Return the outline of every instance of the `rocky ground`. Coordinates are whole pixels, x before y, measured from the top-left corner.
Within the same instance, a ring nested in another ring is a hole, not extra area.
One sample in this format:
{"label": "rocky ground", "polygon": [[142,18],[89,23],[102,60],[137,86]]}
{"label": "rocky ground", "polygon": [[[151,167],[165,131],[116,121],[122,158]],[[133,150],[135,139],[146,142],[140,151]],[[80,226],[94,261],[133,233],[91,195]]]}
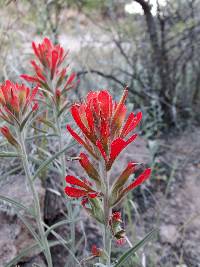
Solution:
{"label": "rocky ground", "polygon": [[[142,238],[148,231],[155,227],[159,228],[159,235],[147,245],[142,251],[143,265],[147,267],[196,267],[200,266],[200,251],[199,247],[200,239],[200,196],[199,192],[200,184],[200,128],[193,127],[180,134],[171,134],[166,137],[156,141],[158,148],[155,159],[156,163],[151,180],[139,189],[134,191],[133,198],[135,206],[131,214],[133,224],[126,230],[131,233],[134,223],[136,226],[134,229],[136,239]],[[17,216],[15,211],[8,205],[1,201],[0,210],[0,266],[4,267],[6,262],[18,254],[21,249],[31,243],[33,240],[23,224]],[[54,173],[54,177],[46,181],[45,186],[47,190],[44,197],[45,189],[38,180],[37,185],[40,196],[41,204],[45,203],[44,217],[47,223],[52,224],[58,221],[64,217],[63,212],[65,208],[63,204],[51,189],[56,190],[56,177]],[[0,181],[0,195],[11,197],[29,206],[31,205],[31,199],[26,187],[23,176],[16,175]],[[88,235],[88,241],[80,243],[80,254],[86,256],[94,241],[101,243],[100,233],[93,221],[89,220],[85,213],[81,211],[80,216],[82,219],[77,224],[77,241],[85,234]],[[152,153],[147,147],[149,144],[140,138],[136,143],[130,146],[123,157],[118,160],[118,164],[115,165],[115,173],[119,172],[120,168],[129,160],[135,160],[148,164],[152,159]],[[66,262],[67,251],[58,246],[52,250],[54,261],[54,266],[62,267]],[[36,261],[40,264],[44,260],[40,257],[34,258],[33,254],[21,261],[20,266],[32,267],[32,263]],[[74,174],[78,172],[78,163],[68,162],[68,172]],[[57,230],[64,238],[68,231],[67,226]],[[77,153],[77,148],[71,151],[72,155]],[[134,242],[134,237],[130,235],[130,239]],[[124,214],[125,220],[128,216]],[[79,176],[84,176],[80,172]]]}
{"label": "rocky ground", "polygon": [[145,209],[141,216],[141,223],[138,228],[152,229],[152,222],[159,227],[159,233],[158,240],[152,246],[151,253],[149,257],[150,263],[152,260],[152,265],[147,264],[147,266],[157,266],[170,267],[174,266],[191,267],[196,267],[200,266],[200,251],[199,247],[200,237],[200,196],[199,192],[200,188],[200,128],[193,128],[187,130],[183,133],[173,137],[169,135],[167,138],[159,141],[160,147],[158,153],[158,157],[161,166],[164,165],[168,170],[167,185],[166,180],[163,187],[162,179],[158,185],[159,176],[157,173],[157,181],[152,181],[151,187],[152,201],[147,202]]}

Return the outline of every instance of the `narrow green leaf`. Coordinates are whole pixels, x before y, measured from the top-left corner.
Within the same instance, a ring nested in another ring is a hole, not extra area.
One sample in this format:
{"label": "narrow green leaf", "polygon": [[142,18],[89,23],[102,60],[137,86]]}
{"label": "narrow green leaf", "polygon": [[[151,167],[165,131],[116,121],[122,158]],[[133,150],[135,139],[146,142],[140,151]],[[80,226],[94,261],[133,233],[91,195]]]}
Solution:
{"label": "narrow green leaf", "polygon": [[[33,115],[30,119],[28,125],[31,125],[36,119],[38,117],[41,115],[42,117],[43,113],[44,115],[45,109],[41,110],[39,112],[35,112],[35,114],[33,114]],[[45,104],[46,106],[46,103]]]}
{"label": "narrow green leaf", "polygon": [[52,122],[45,119],[41,117],[42,118],[39,118],[40,123],[42,123],[52,129],[53,129],[54,133],[55,132],[56,134],[57,130],[55,126]]}
{"label": "narrow green leaf", "polygon": [[8,157],[20,157],[20,154],[19,153],[11,152],[6,152],[2,151],[4,152],[0,152],[0,158],[3,157],[1,158]]}
{"label": "narrow green leaf", "polygon": [[22,133],[22,131],[26,125],[26,124],[31,116],[32,116],[33,112],[31,110],[27,115],[22,122],[20,126],[20,130]]}
{"label": "narrow green leaf", "polygon": [[31,211],[31,209],[29,209],[20,203],[14,200],[9,198],[2,195],[0,195],[0,200],[4,201],[9,203],[18,209],[22,209],[24,210],[32,216],[34,217],[34,215]]}
{"label": "narrow green leaf", "polygon": [[48,134],[48,133],[44,134],[39,134],[27,137],[26,140],[27,141],[29,142],[30,141],[34,140],[38,138],[38,139],[41,138],[46,137],[44,138],[54,137],[58,137],[58,135],[53,133]]}
{"label": "narrow green leaf", "polygon": [[19,166],[15,167],[12,168],[8,171],[4,173],[3,174],[0,178],[0,182],[5,179],[9,176],[17,173],[22,169],[22,167],[18,165]]}
{"label": "narrow green leaf", "polygon": [[2,147],[9,144],[7,141],[3,141],[5,142],[0,143],[0,147]]}
{"label": "narrow green leaf", "polygon": [[42,249],[43,247],[42,243],[39,237],[36,233],[35,231],[29,222],[19,213],[17,215],[21,220],[24,224],[35,239],[40,246]]}
{"label": "narrow green leaf", "polygon": [[58,114],[58,117],[60,117],[62,113],[66,110],[67,110],[68,107],[69,109],[69,103],[66,103],[61,109]]}
{"label": "narrow green leaf", "polygon": [[[35,250],[36,250],[36,254],[37,254],[41,253],[44,249],[39,248],[38,243],[35,242],[35,243],[24,249],[14,258],[8,263],[4,266],[7,267],[11,267],[16,266],[16,265],[22,258],[26,256],[31,252]],[[52,247],[60,244],[60,242],[58,241],[50,241],[49,243],[49,247]],[[67,244],[70,243],[66,241],[65,243]]]}
{"label": "narrow green leaf", "polygon": [[9,262],[4,266],[7,267],[12,267],[16,265],[20,260],[22,258],[28,255],[28,253],[29,253],[38,248],[38,244],[35,242],[34,244],[24,249],[15,257]]}
{"label": "narrow green leaf", "polygon": [[[36,158],[32,156],[30,156],[28,157],[30,161],[32,161],[35,165],[36,163],[38,167],[39,166],[45,161],[43,160],[39,160]],[[54,172],[58,174],[59,175],[61,175],[61,171],[60,173],[58,167],[57,168],[53,166],[49,166],[48,169],[49,170]]]}
{"label": "narrow green leaf", "polygon": [[72,142],[71,144],[67,146],[63,149],[60,151],[56,153],[51,157],[49,158],[41,164],[41,165],[37,170],[34,175],[32,179],[34,179],[32,180],[36,179],[39,174],[51,163],[58,157],[67,150],[73,146],[74,146],[75,142]]}
{"label": "narrow green leaf", "polygon": [[128,250],[128,251],[124,253],[118,261],[117,264],[114,265],[114,267],[123,267],[127,266],[122,264],[126,264],[127,260],[131,257],[135,255],[133,254],[143,246],[145,245],[145,243],[152,239],[155,234],[158,230],[159,229],[154,229],[149,233],[140,241],[133,247]]}
{"label": "narrow green leaf", "polygon": [[58,227],[72,222],[73,221],[67,220],[63,220],[61,221],[57,223],[56,223],[48,228],[45,233],[45,234],[47,237],[49,233],[53,230]]}
{"label": "narrow green leaf", "polygon": [[[66,246],[68,245],[66,244],[64,239],[57,233],[53,230],[51,228],[51,232],[54,237],[60,241],[58,242],[64,246],[69,253],[74,259],[76,261],[77,265],[81,267],[81,265],[79,261],[76,257],[75,255],[70,248],[71,247]],[[47,228],[47,232],[50,227],[46,224],[43,222],[44,226]],[[71,243],[71,240],[68,242]]]}

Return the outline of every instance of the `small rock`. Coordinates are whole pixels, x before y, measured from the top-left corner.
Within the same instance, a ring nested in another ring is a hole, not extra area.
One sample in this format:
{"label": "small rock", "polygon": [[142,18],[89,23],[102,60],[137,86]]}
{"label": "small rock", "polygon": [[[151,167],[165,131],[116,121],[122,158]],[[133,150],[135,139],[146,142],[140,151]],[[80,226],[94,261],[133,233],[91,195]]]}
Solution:
{"label": "small rock", "polygon": [[166,243],[172,244],[176,243],[176,242],[178,239],[179,234],[178,233],[175,226],[173,225],[162,225],[160,229],[160,234],[161,242]]}

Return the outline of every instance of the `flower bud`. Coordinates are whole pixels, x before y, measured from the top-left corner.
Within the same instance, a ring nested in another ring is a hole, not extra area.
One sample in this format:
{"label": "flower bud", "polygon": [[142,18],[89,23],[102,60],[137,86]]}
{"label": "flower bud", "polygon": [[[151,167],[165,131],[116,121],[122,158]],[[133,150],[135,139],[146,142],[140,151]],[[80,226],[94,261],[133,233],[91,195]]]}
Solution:
{"label": "flower bud", "polygon": [[91,251],[93,256],[97,257],[101,257],[103,253],[103,250],[99,248],[98,249],[96,245],[92,245],[92,247]]}
{"label": "flower bud", "polygon": [[121,218],[121,213],[119,212],[114,212],[111,217],[109,221],[109,224],[111,228],[111,231],[114,237],[118,240],[123,239],[125,236],[125,231],[121,226],[122,221]]}
{"label": "flower bud", "polygon": [[4,135],[10,144],[16,147],[20,146],[19,145],[17,141],[13,136],[10,131],[8,127],[4,126],[0,128],[0,130],[2,134],[3,135]]}
{"label": "flower bud", "polygon": [[81,165],[84,169],[90,178],[94,180],[97,186],[99,187],[101,186],[101,182],[100,177],[97,171],[93,165],[89,160],[86,154],[82,153],[80,155],[80,159],[79,161]]}

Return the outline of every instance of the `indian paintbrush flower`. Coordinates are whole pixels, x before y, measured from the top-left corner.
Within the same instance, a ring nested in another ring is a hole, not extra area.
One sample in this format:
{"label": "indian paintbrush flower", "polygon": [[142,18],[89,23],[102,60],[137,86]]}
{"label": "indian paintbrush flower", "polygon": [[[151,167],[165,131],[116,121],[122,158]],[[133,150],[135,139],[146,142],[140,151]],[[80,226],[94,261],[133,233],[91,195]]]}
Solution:
{"label": "indian paintbrush flower", "polygon": [[22,78],[29,82],[38,84],[44,91],[44,93],[50,92],[53,96],[54,101],[57,102],[63,93],[74,87],[75,83],[74,82],[76,76],[74,72],[67,76],[67,67],[64,67],[64,62],[67,56],[68,52],[65,52],[63,48],[60,44],[54,45],[48,38],[44,38],[42,42],[37,45],[34,41],[32,44],[32,47],[37,61],[31,60],[31,64],[33,68],[34,72],[33,76],[25,74],[22,74],[21,77]]}
{"label": "indian paintbrush flower", "polygon": [[[67,92],[72,88],[74,88],[77,82],[75,82],[76,74],[72,73],[68,70],[68,65],[66,65],[66,59],[68,54],[60,44],[53,44],[48,38],[44,38],[42,42],[37,45],[34,41],[32,44],[33,51],[35,55],[35,59],[30,62],[32,66],[33,70],[33,75],[24,74],[20,76],[27,81],[38,85],[40,91],[47,106],[51,108],[52,113],[48,112],[40,120],[49,127],[53,129],[54,132],[58,138],[58,144],[60,152],[63,148],[64,144],[62,133],[62,115],[70,106],[67,96]],[[66,175],[66,168],[65,155],[63,152],[59,157],[61,165],[61,183],[63,183],[63,180]],[[72,241],[72,252],[75,245],[75,227],[72,222],[70,225],[70,238]],[[72,209],[71,198],[66,204],[70,219],[73,220],[72,215],[73,217]],[[69,194],[78,193],[79,188],[75,188],[73,192],[68,189]],[[53,116],[53,122],[52,119],[52,114]]]}
{"label": "indian paintbrush flower", "polygon": [[132,113],[128,116],[127,120],[124,124],[126,113],[126,107],[124,103],[126,99],[128,91],[125,90],[121,99],[117,104],[112,98],[112,97],[107,91],[103,90],[98,92],[91,92],[88,94],[85,102],[80,104],[74,104],[71,109],[71,113],[77,125],[82,132],[83,138],[81,138],[68,124],[67,129],[71,134],[80,144],[84,146],[89,153],[96,159],[103,157],[106,165],[106,169],[109,170],[112,166],[115,160],[123,149],[136,139],[137,134],[128,135],[133,131],[140,121],[142,117],[142,113],[140,112],[135,115]]}
{"label": "indian paintbrush flower", "polygon": [[[80,179],[68,175],[66,178],[67,186],[64,191],[69,197],[82,198],[82,205],[90,214],[100,222],[110,225],[112,235],[118,240],[123,240],[125,234],[124,230],[121,226],[121,213],[116,213],[111,214],[105,211],[105,202],[107,208],[111,210],[116,205],[126,196],[128,192],[135,188],[149,178],[151,171],[150,167],[145,170],[132,182],[128,183],[129,178],[136,170],[136,168],[139,164],[135,162],[129,162],[127,166],[121,174],[116,178],[112,184],[107,174],[105,178],[103,172],[108,174],[113,164],[121,152],[132,142],[136,139],[137,134],[132,133],[141,120],[142,116],[141,112],[135,114],[131,112],[125,120],[127,111],[125,103],[128,92],[126,88],[119,102],[115,102],[111,95],[106,90],[88,93],[85,101],[79,104],[75,103],[71,108],[71,114],[81,133],[79,134],[72,129],[68,124],[67,129],[72,136],[78,143],[82,145],[93,160],[91,162],[85,153],[81,153],[79,162],[89,177],[95,184],[92,186]],[[100,216],[97,216],[98,211],[106,217],[100,219]],[[98,164],[103,167],[99,170]]]}
{"label": "indian paintbrush flower", "polygon": [[30,117],[32,113],[38,109],[38,104],[36,99],[35,98],[38,91],[38,87],[31,89],[23,84],[14,83],[9,80],[8,80],[4,82],[6,83],[0,85],[0,117],[5,121],[10,124],[16,124],[20,126],[26,123]]}
{"label": "indian paintbrush flower", "polygon": [[[77,125],[81,131],[81,135],[77,134],[68,124],[67,128],[70,133],[87,151],[94,159],[98,161],[103,159],[104,160],[106,171],[110,170],[115,160],[124,148],[136,139],[137,135],[136,133],[131,134],[142,118],[142,113],[140,112],[135,115],[131,112],[126,121],[125,122],[126,110],[125,102],[127,95],[127,90],[125,90],[119,103],[117,103],[113,100],[111,95],[105,90],[103,91],[91,92],[86,96],[86,101],[80,104],[74,104],[71,108],[71,113]],[[136,187],[143,182],[150,176],[151,170],[147,169],[133,182],[126,186],[129,176],[134,173],[137,163],[130,162],[126,168],[114,183],[112,189],[109,200],[111,206],[116,205],[128,192]],[[100,177],[100,175],[94,166],[89,160],[86,154],[81,153],[80,158],[81,158],[80,163],[90,178],[95,182],[98,189],[103,187],[103,181]]]}
{"label": "indian paintbrush flower", "polygon": [[27,131],[25,131],[25,126],[30,122],[33,114],[38,108],[38,103],[36,99],[36,96],[38,92],[38,85],[32,89],[22,84],[15,83],[8,80],[5,83],[0,85],[0,116],[5,122],[9,124],[15,133],[16,137],[12,134],[10,129],[6,126],[0,127],[0,132],[3,134],[10,144],[16,147],[21,158],[23,165],[24,170],[29,187],[33,199],[34,207],[33,214],[34,212],[34,219],[36,220],[38,233],[37,239],[41,245],[44,249],[44,253],[49,267],[52,267],[52,262],[48,242],[42,222],[39,199],[33,182],[32,175],[28,160],[28,156],[25,141]]}

